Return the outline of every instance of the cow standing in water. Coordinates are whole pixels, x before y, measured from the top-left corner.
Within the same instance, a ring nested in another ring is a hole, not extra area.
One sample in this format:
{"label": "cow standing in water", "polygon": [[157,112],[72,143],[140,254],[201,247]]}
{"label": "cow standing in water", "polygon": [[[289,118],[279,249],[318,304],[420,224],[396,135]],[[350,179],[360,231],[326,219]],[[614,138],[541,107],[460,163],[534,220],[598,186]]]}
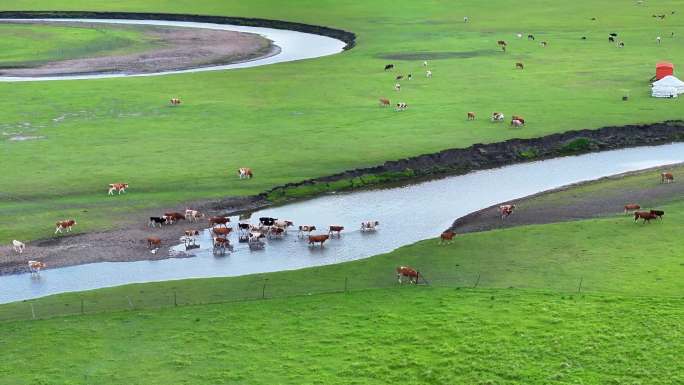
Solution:
{"label": "cow standing in water", "polygon": [[403,277],[408,277],[410,283],[418,284],[419,272],[411,267],[405,266],[399,266],[396,270],[398,282],[403,285]]}
{"label": "cow standing in water", "polygon": [[329,235],[332,237],[336,232],[339,239],[340,236],[341,238],[341,231],[345,230],[344,229],[344,227],[339,225],[332,225],[330,226],[329,227]]}
{"label": "cow standing in water", "polygon": [[29,262],[28,260],[28,265],[31,275],[38,275],[40,274],[40,270],[46,268],[46,264],[42,262],[38,261],[34,261],[30,260]]}
{"label": "cow standing in water", "polygon": [[379,222],[377,221],[367,221],[361,223],[361,231],[375,231],[377,226],[379,225]]}
{"label": "cow standing in water", "polygon": [[300,227],[299,225],[298,237],[303,237],[305,232],[308,235],[310,235],[312,231],[316,231],[316,227],[312,225],[301,225]]}
{"label": "cow standing in water", "polygon": [[324,235],[309,235],[308,240],[308,244],[310,245],[314,245],[314,247],[316,243],[320,243],[321,247],[323,247],[324,242],[328,240],[330,236],[326,234]]}

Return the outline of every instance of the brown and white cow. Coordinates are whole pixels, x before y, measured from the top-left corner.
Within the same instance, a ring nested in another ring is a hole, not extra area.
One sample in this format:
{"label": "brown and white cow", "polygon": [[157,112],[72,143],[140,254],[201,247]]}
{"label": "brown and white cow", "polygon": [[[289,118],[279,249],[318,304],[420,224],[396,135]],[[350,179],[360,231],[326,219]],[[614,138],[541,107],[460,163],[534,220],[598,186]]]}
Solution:
{"label": "brown and white cow", "polygon": [[521,116],[517,115],[513,115],[511,119],[514,120],[519,120],[524,126],[525,122],[525,119]]}
{"label": "brown and white cow", "polygon": [[28,260],[28,266],[29,270],[32,275],[38,275],[40,272],[40,270],[46,268],[47,265],[43,262],[30,260],[29,262]]}
{"label": "brown and white cow", "polygon": [[114,195],[115,190],[120,196],[121,192],[125,193],[125,190],[129,187],[129,183],[112,183],[114,184],[109,184],[108,193],[108,195]]}
{"label": "brown and white cow", "polygon": [[670,172],[665,172],[661,173],[661,183],[670,183],[674,182],[674,177],[672,173]]}
{"label": "brown and white cow", "polygon": [[624,207],[624,213],[626,214],[630,211],[635,211],[641,209],[641,206],[638,204],[626,204]]}
{"label": "brown and white cow", "polygon": [[397,278],[400,284],[403,284],[403,277],[407,277],[409,279],[409,283],[417,284],[419,277],[419,272],[411,267],[405,266],[400,266],[396,268]]}
{"label": "brown and white cow", "polygon": [[361,223],[361,231],[375,231],[377,226],[379,226],[379,222],[377,221],[366,221]]}
{"label": "brown and white cow", "polygon": [[314,245],[314,247],[316,243],[320,243],[321,247],[323,247],[324,242],[328,240],[331,237],[327,234],[323,235],[309,235],[308,238],[308,244],[310,245]]}
{"label": "brown and white cow", "polygon": [[203,217],[203,215],[200,211],[192,209],[186,208],[185,213],[185,219],[191,222],[196,222],[199,218]]}
{"label": "brown and white cow", "polygon": [[651,211],[635,211],[634,214],[634,220],[636,223],[639,219],[643,219],[643,223],[649,222],[650,224],[650,220],[658,218],[658,215]]}
{"label": "brown and white cow", "polygon": [[396,111],[403,111],[407,109],[408,107],[407,103],[403,102],[401,102],[396,104]]}
{"label": "brown and white cow", "polygon": [[508,205],[503,205],[499,206],[499,210],[501,215],[502,220],[506,218],[512,214],[516,207],[515,205],[511,204],[506,204]]}
{"label": "brown and white cow", "polygon": [[170,99],[170,103],[172,106],[176,106],[181,104],[181,99],[179,98],[172,98]]}
{"label": "brown and white cow", "polygon": [[253,177],[253,173],[251,169],[251,168],[242,167],[238,169],[239,180],[240,179],[250,179]]}
{"label": "brown and white cow", "polygon": [[476,118],[476,116],[475,112],[467,112],[467,120],[475,120]]}
{"label": "brown and white cow", "polygon": [[66,232],[71,232],[72,227],[77,224],[74,219],[69,219],[71,220],[65,220],[56,222],[56,227],[55,234],[60,233],[64,230],[66,230]]}
{"label": "brown and white cow", "polygon": [[166,212],[168,213],[164,213],[164,217],[166,220],[168,225],[169,224],[173,224],[177,221],[186,219],[186,217],[184,214],[177,212]]}
{"label": "brown and white cow", "polygon": [[451,243],[456,234],[455,232],[451,230],[448,230],[441,233],[440,238],[440,244],[449,243]]}
{"label": "brown and white cow", "polygon": [[311,232],[317,229],[316,228],[316,227],[312,225],[303,225],[299,226],[298,236],[301,237],[303,237],[304,233],[307,233],[307,235],[310,235]]}
{"label": "brown and white cow", "polygon": [[491,116],[491,121],[494,122],[498,122],[503,121],[505,117],[503,113],[499,112],[493,112]]}
{"label": "brown and white cow", "polygon": [[212,226],[216,224],[226,226],[227,223],[230,222],[230,218],[228,217],[214,216],[208,219],[210,225]]}
{"label": "brown and white cow", "polygon": [[12,243],[13,250],[17,253],[22,254],[25,248],[25,244],[24,243],[17,240],[13,240]]}
{"label": "brown and white cow", "polygon": [[329,235],[333,236],[336,232],[337,234],[337,236],[340,237],[341,235],[341,231],[345,230],[344,229],[344,227],[340,225],[330,225],[329,228]]}

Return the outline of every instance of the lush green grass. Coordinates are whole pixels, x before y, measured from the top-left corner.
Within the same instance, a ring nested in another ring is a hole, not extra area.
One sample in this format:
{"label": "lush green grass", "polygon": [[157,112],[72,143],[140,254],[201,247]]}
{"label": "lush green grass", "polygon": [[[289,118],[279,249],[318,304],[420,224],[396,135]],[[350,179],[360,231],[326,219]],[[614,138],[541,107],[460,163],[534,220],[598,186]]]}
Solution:
{"label": "lush green grass", "polygon": [[[484,3],[473,0],[457,2],[373,1],[292,1],[285,8],[274,0],[197,2],[160,0],[153,4],[130,0],[117,2],[67,0],[58,2],[20,0],[1,3],[3,9],[71,9],[179,12],[273,18],[333,26],[358,32],[358,46],[349,52],[324,58],[243,70],[144,78],[11,84],[0,84],[0,91],[13,97],[0,100],[1,131],[45,135],[44,141],[0,142],[3,172],[0,178],[0,241],[46,237],[54,220],[76,216],[81,231],[105,226],[139,207],[168,206],[181,201],[258,192],[279,184],[422,153],[521,136],[531,137],[570,129],[681,118],[677,100],[650,99],[647,81],[653,74],[655,61],[666,59],[683,63],[682,39],[668,39],[670,30],[684,36],[679,18],[684,12],[679,1],[653,1],[642,7],[605,0],[566,2],[496,0]],[[486,122],[485,116],[495,110],[524,115],[529,125],[521,131]],[[131,183],[130,196],[109,198],[104,195],[106,185],[117,180]],[[402,114],[377,107],[377,97],[408,102],[411,108]],[[416,76],[399,93],[393,92],[394,74],[411,72]],[[235,168],[251,166],[257,175],[252,181],[237,181]],[[619,49],[607,43],[607,32],[619,32],[627,47]],[[517,32],[533,33],[549,47],[514,38]],[[422,58],[428,58],[435,77],[429,81],[423,77]],[[177,109],[166,106],[169,96],[181,96],[185,103]],[[679,11],[660,22],[650,17],[665,10]],[[387,59],[387,55],[417,53],[412,60]],[[495,47],[498,38],[510,41],[507,54]],[[393,61],[398,67],[393,74],[383,73],[382,66]],[[479,121],[465,122],[465,111],[477,111]],[[516,60],[526,63],[525,71],[514,70]],[[663,45],[655,45],[656,35],[664,36]],[[628,103],[620,101],[622,94],[631,95]],[[463,15],[470,15],[471,23],[462,23]]]}
{"label": "lush green grass", "polygon": [[50,61],[136,52],[150,48],[152,44],[143,34],[144,28],[133,28],[125,26],[94,26],[90,25],[86,26],[75,25],[69,26],[13,24],[0,24],[0,68],[15,68],[30,67]]}

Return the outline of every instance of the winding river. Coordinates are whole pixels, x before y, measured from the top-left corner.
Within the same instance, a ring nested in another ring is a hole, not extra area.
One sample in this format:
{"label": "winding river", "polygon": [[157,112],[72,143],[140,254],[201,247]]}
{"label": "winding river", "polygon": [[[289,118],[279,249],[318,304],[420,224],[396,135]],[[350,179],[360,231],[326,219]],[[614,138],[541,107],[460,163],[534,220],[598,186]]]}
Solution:
{"label": "winding river", "polygon": [[[86,290],[132,283],[192,278],[230,276],[294,269],[331,264],[366,258],[424,239],[436,236],[457,218],[500,202],[511,200],[574,183],[656,166],[684,162],[684,143],[634,148],[520,164],[396,188],[328,195],[310,200],[255,212],[251,218],[266,216],[293,220],[296,224],[312,224],[324,229],[331,224],[341,224],[346,229],[340,239],[331,240],[322,248],[310,248],[293,231],[283,239],[268,241],[264,250],[251,252],[233,236],[234,252],[223,257],[214,257],[211,253],[209,235],[205,231],[200,242],[201,248],[194,251],[197,257],[135,262],[99,263],[45,270],[39,278],[31,278],[29,274],[0,276],[0,303],[33,298],[64,292]],[[379,220],[379,230],[374,233],[363,233],[359,230],[360,222],[366,220]]]}
{"label": "winding river", "polygon": [[278,63],[322,57],[342,52],[346,45],[343,41],[328,37],[319,35],[288,30],[209,23],[149,20],[109,19],[70,19],[45,18],[41,19],[0,19],[0,22],[6,21],[61,22],[101,23],[114,24],[167,26],[177,27],[198,28],[252,33],[260,35],[272,41],[281,50],[278,54],[263,58],[233,64],[208,66],[190,69],[138,74],[115,73],[29,77],[20,77],[0,76],[0,81],[7,82],[94,79],[125,77],[153,76],[246,68]]}

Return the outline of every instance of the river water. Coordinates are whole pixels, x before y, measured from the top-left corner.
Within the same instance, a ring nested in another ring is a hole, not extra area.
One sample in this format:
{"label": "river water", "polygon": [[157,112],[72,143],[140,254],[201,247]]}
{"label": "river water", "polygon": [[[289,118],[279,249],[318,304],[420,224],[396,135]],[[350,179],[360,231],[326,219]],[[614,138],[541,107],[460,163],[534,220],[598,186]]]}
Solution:
{"label": "river water", "polygon": [[[315,199],[259,211],[252,214],[252,222],[263,216],[292,220],[296,225],[311,224],[323,230],[333,223],[346,226],[341,238],[326,242],[324,247],[310,247],[293,231],[282,239],[268,241],[264,250],[250,252],[245,244],[239,244],[234,233],[231,241],[235,246],[234,252],[222,257],[213,257],[208,231],[203,234],[194,258],[172,259],[153,261],[98,263],[47,270],[42,272],[39,278],[31,278],[29,274],[0,276],[0,303],[32,298],[64,292],[85,290],[131,283],[192,278],[230,276],[286,270],[337,263],[365,258],[425,239],[437,236],[457,218],[500,202],[511,200],[574,183],[616,174],[669,164],[684,162],[684,143],[634,148],[596,153],[521,164],[470,173],[403,187],[327,195]],[[372,233],[361,233],[360,223],[366,220],[380,221],[379,231]]]}

